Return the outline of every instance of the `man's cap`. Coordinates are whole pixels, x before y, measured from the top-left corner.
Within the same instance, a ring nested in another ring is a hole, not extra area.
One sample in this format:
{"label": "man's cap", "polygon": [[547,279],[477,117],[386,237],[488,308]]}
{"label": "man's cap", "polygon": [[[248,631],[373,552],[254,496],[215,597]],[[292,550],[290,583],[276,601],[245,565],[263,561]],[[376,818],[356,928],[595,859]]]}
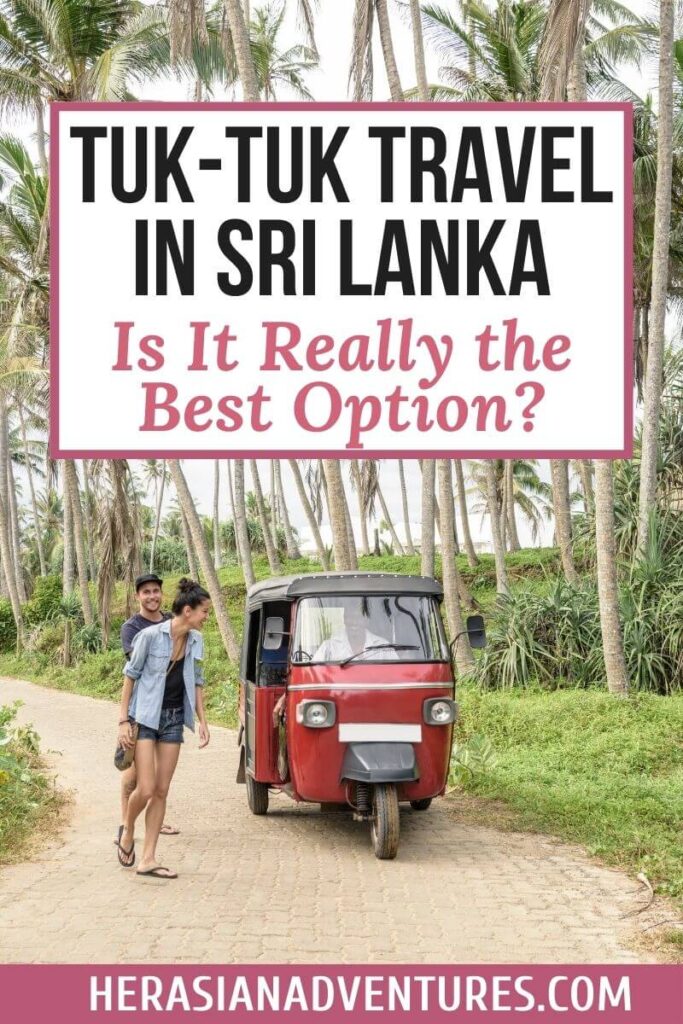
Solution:
{"label": "man's cap", "polygon": [[142,586],[148,583],[157,583],[160,587],[163,586],[163,581],[155,572],[138,576],[135,580],[135,592],[137,593]]}

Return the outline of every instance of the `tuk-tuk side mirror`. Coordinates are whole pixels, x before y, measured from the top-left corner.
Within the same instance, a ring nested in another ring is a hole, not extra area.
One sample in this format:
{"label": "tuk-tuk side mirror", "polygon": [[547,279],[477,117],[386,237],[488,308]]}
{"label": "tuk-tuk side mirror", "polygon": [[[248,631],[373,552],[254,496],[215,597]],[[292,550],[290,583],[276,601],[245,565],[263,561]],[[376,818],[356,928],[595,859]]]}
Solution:
{"label": "tuk-tuk side mirror", "polygon": [[450,642],[450,648],[453,655],[455,652],[456,646],[461,637],[467,634],[472,649],[483,649],[486,645],[486,635],[485,631],[484,620],[481,615],[472,615],[467,618],[466,622],[467,630],[457,634]]}
{"label": "tuk-tuk side mirror", "polygon": [[486,645],[486,635],[484,621],[482,615],[472,615],[467,618],[466,623],[470,646],[474,649],[483,649]]}
{"label": "tuk-tuk side mirror", "polygon": [[283,617],[277,616],[271,616],[266,618],[264,629],[262,648],[265,650],[278,650],[282,645],[282,638],[291,635],[284,630],[284,621]]}

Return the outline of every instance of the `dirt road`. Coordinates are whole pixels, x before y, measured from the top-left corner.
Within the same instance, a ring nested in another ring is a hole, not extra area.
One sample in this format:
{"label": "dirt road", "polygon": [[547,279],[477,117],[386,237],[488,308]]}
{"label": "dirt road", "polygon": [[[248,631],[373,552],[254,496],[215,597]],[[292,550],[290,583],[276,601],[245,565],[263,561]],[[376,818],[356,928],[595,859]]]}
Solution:
{"label": "dirt road", "polygon": [[257,819],[247,810],[244,787],[235,784],[237,753],[235,733],[214,727],[210,746],[201,752],[188,732],[166,816],[182,828],[182,836],[160,839],[161,862],[181,873],[178,881],[145,880],[118,866],[112,841],[116,830],[119,779],[112,762],[117,710],[113,704],[0,678],[0,703],[24,700],[20,720],[34,723],[59,784],[74,795],[69,823],[59,838],[30,862],[0,869],[0,962],[345,962],[349,963],[396,962],[637,962],[640,958],[627,948],[639,886],[621,873],[598,867],[580,852],[542,837],[505,833],[457,822],[453,799],[437,801],[427,813],[403,813],[401,847],[396,862],[378,862],[371,853],[367,827],[342,814],[322,813],[315,806],[296,806],[283,796],[273,798],[269,815]]}

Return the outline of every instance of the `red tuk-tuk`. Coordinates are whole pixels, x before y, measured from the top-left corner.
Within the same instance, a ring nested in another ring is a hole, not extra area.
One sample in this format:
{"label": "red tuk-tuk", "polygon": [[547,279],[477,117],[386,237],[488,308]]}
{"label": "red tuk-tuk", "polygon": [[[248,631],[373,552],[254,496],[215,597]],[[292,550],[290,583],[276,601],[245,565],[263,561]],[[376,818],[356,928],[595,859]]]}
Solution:
{"label": "red tuk-tuk", "polygon": [[[449,766],[453,726],[457,716],[452,661],[439,611],[443,587],[431,578],[382,573],[332,572],[293,577],[270,578],[248,589],[240,686],[240,766],[237,781],[246,783],[248,805],[254,814],[267,813],[270,789],[281,790],[297,801],[350,806],[356,818],[370,821],[373,848],[378,859],[395,858],[399,839],[399,801],[409,802],[413,810],[426,811],[434,797],[444,794]],[[484,643],[483,620],[473,615],[467,622],[473,647]]]}

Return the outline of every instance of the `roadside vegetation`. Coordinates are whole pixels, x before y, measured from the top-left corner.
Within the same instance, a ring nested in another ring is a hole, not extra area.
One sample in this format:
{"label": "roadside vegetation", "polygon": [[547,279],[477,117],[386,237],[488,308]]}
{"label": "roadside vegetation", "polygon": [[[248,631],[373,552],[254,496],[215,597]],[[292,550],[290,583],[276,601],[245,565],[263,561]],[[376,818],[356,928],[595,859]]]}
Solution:
{"label": "roadside vegetation", "polygon": [[[460,572],[485,620],[490,644],[478,657],[475,679],[461,682],[458,693],[461,715],[451,778],[457,789],[481,799],[504,802],[515,828],[543,831],[584,845],[589,852],[634,874],[643,871],[658,891],[683,902],[683,847],[679,829],[683,816],[683,691],[665,697],[644,678],[643,690],[617,702],[605,689],[600,670],[599,622],[596,599],[587,579],[579,588],[569,588],[561,574],[559,555],[555,549],[529,549],[507,555],[510,597],[496,598],[494,557],[483,554],[474,570],[458,555]],[[66,690],[116,701],[120,695],[122,659],[117,631],[127,614],[124,585],[116,588],[108,650],[92,650],[82,641],[84,626],[78,616],[73,619],[71,665],[63,666],[64,620],[59,576],[36,580],[24,653],[16,655],[10,638],[0,656],[0,672]],[[207,694],[210,719],[218,725],[235,726],[237,718],[237,666],[228,659],[213,616],[205,630]],[[245,590],[241,569],[235,563],[217,570],[235,634],[241,636]],[[419,556],[362,556],[358,567],[367,570],[420,573]],[[321,568],[314,559],[283,560],[283,573],[312,572]],[[255,576],[263,579],[271,573],[265,555],[254,558]],[[163,588],[169,601],[180,574],[168,575]],[[3,818],[0,833],[12,831]],[[435,573],[440,577],[441,565],[437,555]],[[29,788],[35,800],[34,776]]]}

